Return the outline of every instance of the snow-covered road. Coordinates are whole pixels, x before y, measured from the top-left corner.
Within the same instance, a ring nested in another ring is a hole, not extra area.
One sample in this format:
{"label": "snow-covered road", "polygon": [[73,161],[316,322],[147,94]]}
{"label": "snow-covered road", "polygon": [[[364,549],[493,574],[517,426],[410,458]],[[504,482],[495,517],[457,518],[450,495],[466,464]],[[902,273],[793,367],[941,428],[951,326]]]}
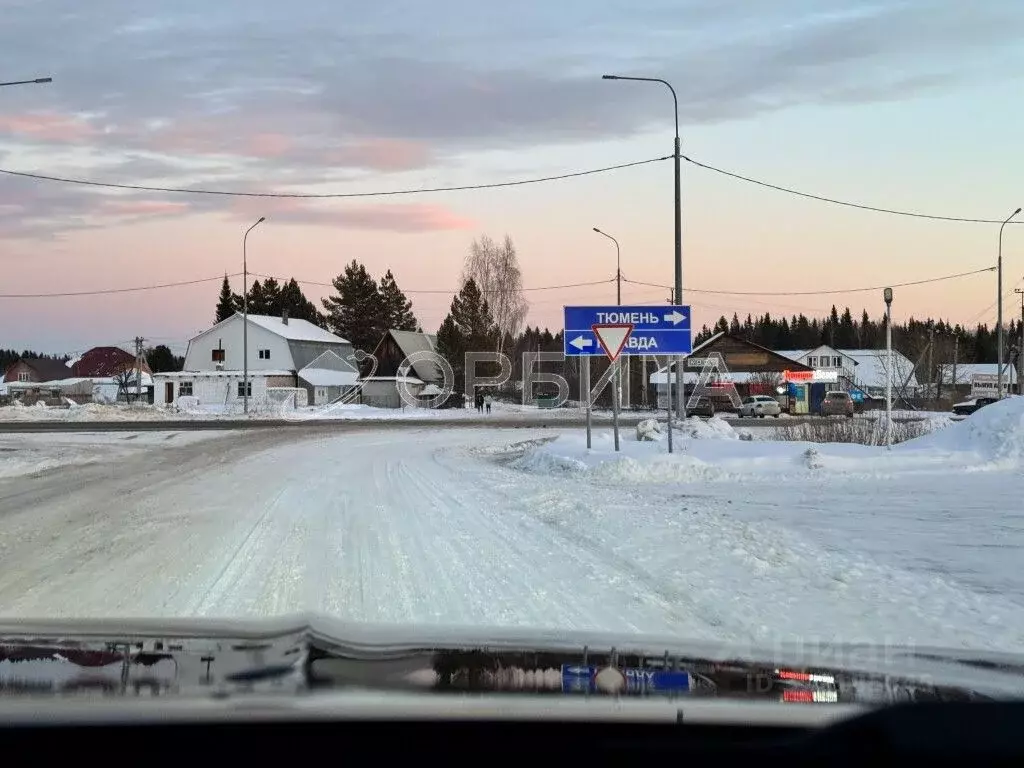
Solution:
{"label": "snow-covered road", "polygon": [[[866,507],[855,480],[789,479],[795,488],[750,477],[691,474],[685,482],[636,482],[626,467],[615,474],[528,472],[514,459],[530,449],[522,441],[551,438],[552,428],[511,432],[410,426],[407,430],[311,437],[263,434],[211,439],[163,453],[0,481],[0,613],[7,616],[254,616],[314,610],[356,621],[493,625],[672,633],[685,638],[764,643],[776,641],[861,641],[1017,649],[1024,645],[1024,590],[1002,561],[987,564],[976,555],[942,572],[921,567],[938,537],[948,540],[942,557],[957,557],[956,539],[971,526],[962,520],[935,532],[958,513],[962,500],[1008,478],[982,473],[960,477],[957,498],[950,499],[952,484],[883,479],[865,491],[875,503]],[[1003,531],[974,509],[972,520],[974,546],[992,539],[1019,548],[1023,543],[1018,522]],[[877,518],[882,498],[897,501],[900,524]]]}

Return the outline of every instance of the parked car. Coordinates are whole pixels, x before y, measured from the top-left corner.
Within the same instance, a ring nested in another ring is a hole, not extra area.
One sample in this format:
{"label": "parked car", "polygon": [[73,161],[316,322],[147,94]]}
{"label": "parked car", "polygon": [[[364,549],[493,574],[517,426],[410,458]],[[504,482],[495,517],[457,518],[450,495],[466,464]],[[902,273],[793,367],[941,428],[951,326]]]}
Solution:
{"label": "parked car", "polygon": [[987,405],[997,402],[999,398],[993,397],[979,397],[973,398],[966,401],[953,405],[952,410],[953,414],[963,416],[967,416]]}
{"label": "parked car", "polygon": [[821,416],[828,416],[837,415],[852,418],[854,414],[854,403],[850,394],[845,391],[830,391],[826,393],[821,405]]}
{"label": "parked car", "polygon": [[715,413],[715,407],[710,397],[700,397],[695,406],[691,407],[687,404],[686,412],[688,416],[703,416],[709,418],[713,417]]}
{"label": "parked car", "polygon": [[748,396],[743,400],[738,412],[739,417],[763,418],[767,416],[779,417],[781,413],[781,406],[775,398],[763,395]]}

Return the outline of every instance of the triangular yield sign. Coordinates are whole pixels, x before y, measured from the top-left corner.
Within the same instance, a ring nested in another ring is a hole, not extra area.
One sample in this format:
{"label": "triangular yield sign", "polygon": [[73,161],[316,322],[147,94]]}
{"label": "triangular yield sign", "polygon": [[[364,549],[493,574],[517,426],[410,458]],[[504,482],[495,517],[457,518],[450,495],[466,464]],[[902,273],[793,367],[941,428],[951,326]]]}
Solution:
{"label": "triangular yield sign", "polygon": [[594,324],[592,330],[601,345],[610,361],[614,362],[620,354],[634,328],[634,324]]}

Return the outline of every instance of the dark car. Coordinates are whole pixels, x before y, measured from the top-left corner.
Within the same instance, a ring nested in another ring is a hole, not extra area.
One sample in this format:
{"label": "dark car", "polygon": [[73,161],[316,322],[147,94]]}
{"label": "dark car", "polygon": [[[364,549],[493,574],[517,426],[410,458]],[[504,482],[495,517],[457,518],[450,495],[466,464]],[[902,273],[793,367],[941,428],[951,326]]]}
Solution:
{"label": "dark car", "polygon": [[705,397],[700,397],[694,406],[687,405],[686,411],[688,416],[702,416],[708,418],[715,416],[715,407],[711,398]]}
{"label": "dark car", "polygon": [[993,397],[978,397],[953,405],[952,412],[956,415],[967,416],[987,405],[997,402],[999,398]]}
{"label": "dark car", "polygon": [[854,416],[854,403],[850,394],[844,391],[828,391],[821,405],[821,416],[828,416],[836,415],[851,418]]}

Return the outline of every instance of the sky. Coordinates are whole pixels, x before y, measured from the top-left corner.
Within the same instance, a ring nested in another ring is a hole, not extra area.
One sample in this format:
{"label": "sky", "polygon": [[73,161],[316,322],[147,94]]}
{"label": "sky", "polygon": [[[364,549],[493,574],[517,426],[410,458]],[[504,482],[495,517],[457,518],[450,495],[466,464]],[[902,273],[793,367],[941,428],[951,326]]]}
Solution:
{"label": "sky", "polygon": [[[291,195],[372,193],[517,181],[667,157],[673,153],[673,96],[662,84],[601,80],[604,73],[666,79],[677,91],[682,154],[690,160],[803,192],[879,207],[1001,221],[1024,202],[1024,101],[1024,17],[1016,0],[772,0],[623,0],[497,3],[403,0],[374,4],[338,0],[268,1],[0,0],[0,81],[51,76],[52,84],[0,87],[0,170],[119,184]],[[473,238],[511,236],[517,248],[533,324],[560,329],[563,305],[615,302],[616,247],[592,228],[612,234],[620,243],[623,303],[665,304],[674,278],[673,166],[665,159],[621,170],[503,188],[325,199],[253,197],[118,190],[0,174],[0,347],[67,353],[142,337],[183,352],[189,337],[210,326],[222,275],[241,273],[243,233],[261,215],[268,219],[247,237],[246,260],[251,273],[297,278],[314,302],[331,291],[326,284],[355,258],[377,278],[391,268],[425,329],[435,330],[447,312]],[[823,315],[834,305],[882,314],[881,287],[994,267],[999,224],[949,222],[889,215],[805,199],[716,173],[682,161],[683,295],[698,327],[724,314]],[[894,318],[936,316],[966,324],[995,323],[998,285],[994,271],[962,278],[895,288]],[[1003,233],[1005,318],[1018,317],[1024,281],[1024,226],[1010,224]],[[95,291],[204,280],[193,285],[91,296],[6,299],[9,295]]]}

